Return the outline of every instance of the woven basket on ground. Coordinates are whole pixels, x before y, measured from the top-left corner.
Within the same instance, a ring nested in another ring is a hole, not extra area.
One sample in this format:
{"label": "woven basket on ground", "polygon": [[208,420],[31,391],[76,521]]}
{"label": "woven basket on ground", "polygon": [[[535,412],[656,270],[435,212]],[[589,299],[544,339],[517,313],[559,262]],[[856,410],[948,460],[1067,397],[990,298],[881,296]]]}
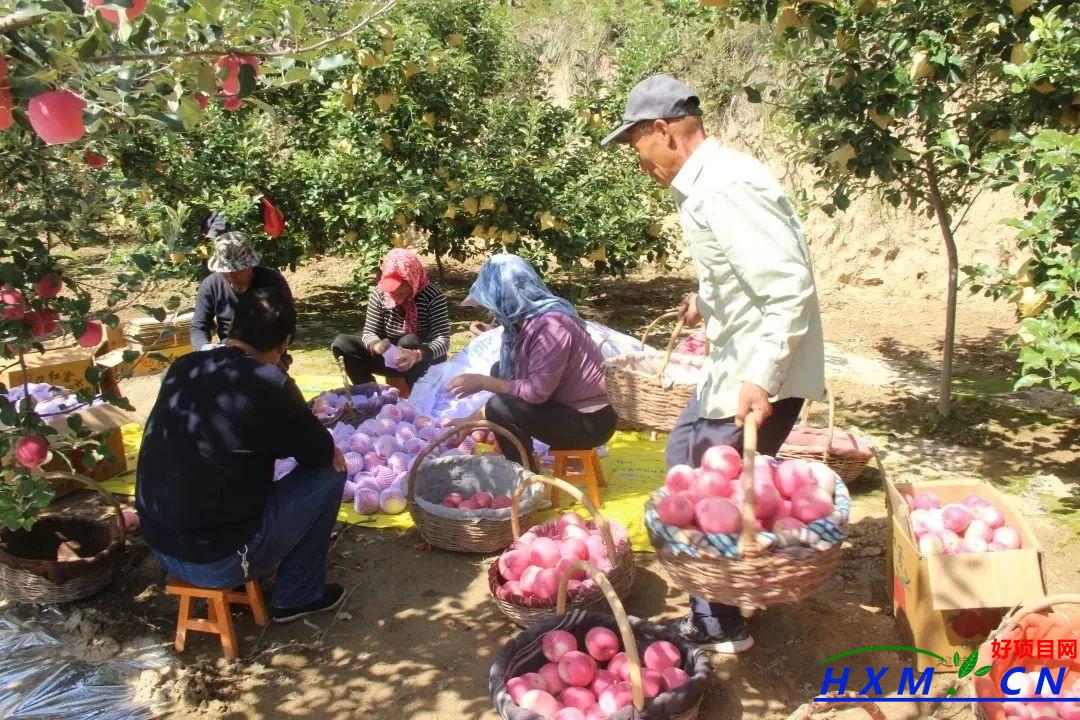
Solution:
{"label": "woven basket on ground", "polygon": [[828,411],[827,426],[823,428],[810,425],[809,418],[812,402],[806,403],[802,420],[795,427],[778,453],[779,458],[823,462],[835,472],[849,485],[862,476],[874,452],[868,440],[843,431],[838,438],[835,429],[835,413],[834,396],[830,387],[826,385]]}
{"label": "woven basket on ground", "polygon": [[700,369],[703,358],[696,356],[674,355],[673,351],[679,333],[685,322],[681,312],[675,311],[660,316],[646,329],[641,342],[645,347],[651,330],[662,320],[678,317],[678,321],[664,353],[660,354],[650,349],[625,354],[606,360],[604,364],[606,386],[610,402],[617,414],[622,428],[670,432],[695,391],[697,382],[674,382],[664,376],[673,360],[689,372]]}
{"label": "woven basket on ground", "polygon": [[[512,543],[515,536],[510,519],[496,521],[480,518],[449,519],[430,513],[416,502],[416,476],[425,458],[435,449],[451,437],[478,429],[489,429],[509,440],[522,458],[530,457],[517,438],[504,428],[488,421],[474,421],[447,428],[417,455],[409,471],[407,495],[408,509],[419,532],[431,546],[454,552],[487,553],[500,551]],[[476,462],[477,458],[469,456],[450,458],[441,458],[437,462],[444,463],[451,459],[454,463]],[[508,478],[508,492],[510,483],[518,487],[526,483]],[[531,524],[532,512],[521,519],[525,524]],[[527,472],[521,467],[521,479],[527,478]]]}
{"label": "woven basket on ground", "polygon": [[[1033,672],[1037,667],[1066,668],[1066,675],[1060,696],[1075,697],[1077,693],[1070,690],[1080,679],[1080,661],[1076,658],[1061,658],[1058,652],[1059,640],[1074,641],[1080,639],[1080,614],[1065,615],[1050,612],[1056,605],[1080,605],[1080,594],[1073,593],[1040,598],[1013,609],[1003,617],[999,625],[979,648],[976,668],[991,666],[991,671],[981,676],[973,674],[974,697],[1002,697],[1001,685],[1005,671],[1022,664]],[[1029,640],[1037,651],[1039,640],[1053,643],[1053,657],[1029,659],[1020,659],[1015,651],[1016,640]],[[1005,720],[1007,704],[1003,702],[977,701],[972,704],[973,715],[979,720]],[[993,646],[995,641],[1009,641],[1006,658],[994,659]],[[1039,703],[1048,710],[1054,705],[1047,703]]]}
{"label": "woven basket on ground", "polygon": [[[542,720],[541,716],[519,706],[511,698],[505,684],[511,679],[536,670],[548,662],[541,651],[541,637],[549,631],[560,630],[574,634],[580,648],[585,649],[584,636],[592,628],[605,627],[619,634],[628,660],[629,678],[632,688],[633,704],[610,716],[614,720],[645,718],[649,720],[694,720],[698,717],[701,703],[707,689],[712,669],[708,653],[684,640],[673,627],[654,624],[628,616],[618,595],[605,574],[584,561],[577,561],[564,571],[561,579],[555,616],[537,625],[519,632],[497,655],[489,674],[489,687],[496,709],[504,720]],[[678,647],[682,657],[681,668],[690,677],[684,685],[651,698],[646,697],[641,675],[641,649],[661,639]],[[580,568],[592,575],[611,610],[611,614],[567,608],[567,587],[571,574]]]}
{"label": "woven basket on ground", "polygon": [[[347,398],[345,404],[332,414],[325,417],[317,417],[324,427],[331,428],[342,422],[352,425],[357,425],[377,414],[376,410],[362,410],[355,405],[352,399],[354,394],[367,394],[380,392],[388,387],[377,383],[352,384],[345,370],[342,358],[339,355],[336,359],[343,381],[343,386],[327,392],[342,394]],[[317,397],[308,402],[308,406],[312,407]]]}
{"label": "woven basket on ground", "polygon": [[[0,594],[15,601],[27,603],[59,603],[75,601],[97,593],[109,584],[124,549],[124,528],[121,508],[113,496],[92,479],[70,472],[45,473],[47,480],[74,480],[102,494],[116,513],[115,523],[64,515],[46,516],[38,519],[31,530],[3,531],[0,535]],[[74,560],[57,560],[55,552],[61,537],[72,544],[73,550],[98,549],[94,554]]]}
{"label": "woven basket on ground", "polygon": [[[633,583],[635,568],[633,554],[628,538],[620,545],[616,543],[611,530],[611,522],[598,511],[579,489],[562,480],[533,474],[528,482],[540,482],[569,494],[589,512],[592,518],[591,524],[600,531],[613,566],[607,578],[621,598],[629,594]],[[512,621],[520,627],[529,627],[555,616],[556,605],[554,601],[543,601],[518,597],[499,598],[498,593],[503,584],[496,557],[489,568],[488,579],[492,598],[501,611]],[[599,586],[574,598],[570,605],[574,609],[588,609],[602,605],[604,600],[602,591]],[[520,537],[520,524],[518,518],[518,505],[520,496],[528,483],[524,483],[515,489],[511,510],[513,539]],[[549,535],[557,526],[557,519],[543,525],[531,527],[530,531],[542,536]]]}
{"label": "woven basket on ground", "polygon": [[818,588],[831,574],[842,558],[841,542],[834,542],[826,549],[803,553],[799,556],[762,547],[756,537],[755,496],[753,485],[758,426],[755,414],[751,413],[744,422],[743,485],[745,498],[741,533],[738,537],[738,557],[718,557],[675,554],[647,522],[647,527],[658,558],[672,582],[691,595],[742,608],[747,614],[758,608],[800,600]]}

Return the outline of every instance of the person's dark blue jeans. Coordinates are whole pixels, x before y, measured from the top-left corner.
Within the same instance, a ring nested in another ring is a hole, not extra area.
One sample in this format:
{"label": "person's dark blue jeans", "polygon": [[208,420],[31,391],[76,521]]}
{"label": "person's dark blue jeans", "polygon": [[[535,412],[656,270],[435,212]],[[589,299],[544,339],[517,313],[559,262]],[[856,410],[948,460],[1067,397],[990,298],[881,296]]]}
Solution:
{"label": "person's dark blue jeans", "polygon": [[[679,464],[698,467],[705,450],[716,445],[729,445],[741,453],[743,448],[743,430],[735,424],[734,417],[715,420],[700,417],[700,405],[695,395],[679,418],[665,445],[665,460],[668,467]],[[762,454],[775,456],[797,421],[804,402],[803,398],[788,398],[773,403],[771,416],[763,423],[758,432],[757,451]],[[690,601],[692,616],[700,628],[711,635],[721,635],[724,627],[739,620],[741,616],[739,607],[710,602],[703,598],[691,596]]]}
{"label": "person's dark blue jeans", "polygon": [[[154,551],[167,573],[199,587],[210,588],[232,588],[254,578],[266,577],[276,572],[271,606],[287,609],[303,606],[323,598],[326,575],[326,562],[332,530],[341,504],[346,474],[331,468],[310,468],[298,467],[276,483],[269,496],[260,530],[246,545],[230,556],[211,563],[191,563]],[[246,574],[243,565],[244,556],[248,564]]]}

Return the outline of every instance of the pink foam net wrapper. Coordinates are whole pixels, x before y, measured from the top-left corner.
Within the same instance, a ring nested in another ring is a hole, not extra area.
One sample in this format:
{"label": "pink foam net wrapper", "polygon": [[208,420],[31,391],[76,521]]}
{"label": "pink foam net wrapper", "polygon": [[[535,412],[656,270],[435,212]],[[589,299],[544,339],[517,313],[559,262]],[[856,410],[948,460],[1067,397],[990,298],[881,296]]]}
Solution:
{"label": "pink foam net wrapper", "polygon": [[390,344],[384,352],[383,355],[384,363],[387,368],[393,369],[397,368],[398,361],[403,355],[400,349],[394,344]]}

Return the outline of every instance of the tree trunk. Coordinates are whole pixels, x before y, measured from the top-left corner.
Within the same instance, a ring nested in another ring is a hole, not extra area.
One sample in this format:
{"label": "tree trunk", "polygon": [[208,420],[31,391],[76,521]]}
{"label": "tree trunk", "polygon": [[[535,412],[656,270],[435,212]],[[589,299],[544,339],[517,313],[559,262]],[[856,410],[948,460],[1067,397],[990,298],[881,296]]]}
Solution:
{"label": "tree trunk", "polygon": [[945,334],[944,338],[941,376],[939,392],[939,413],[946,416],[951,410],[951,386],[953,354],[955,341],[955,329],[958,283],[958,258],[954,235],[951,226],[951,220],[940,194],[937,173],[932,161],[929,161],[926,169],[931,203],[936,214],[945,243],[948,260],[948,284]]}
{"label": "tree trunk", "polygon": [[434,251],[434,252],[440,286],[445,282],[445,272],[442,260],[442,254],[437,244]]}

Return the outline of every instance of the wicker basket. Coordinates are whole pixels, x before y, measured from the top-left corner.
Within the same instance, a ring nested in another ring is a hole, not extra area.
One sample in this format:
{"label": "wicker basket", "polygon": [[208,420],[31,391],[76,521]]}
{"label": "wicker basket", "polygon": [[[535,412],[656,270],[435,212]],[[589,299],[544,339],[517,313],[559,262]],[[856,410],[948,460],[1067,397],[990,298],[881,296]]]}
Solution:
{"label": "wicker basket", "polygon": [[[606,360],[604,364],[606,386],[609,399],[619,418],[621,427],[625,429],[641,429],[667,433],[671,431],[696,390],[696,383],[670,383],[663,378],[671,361],[676,340],[685,323],[681,312],[675,311],[660,316],[646,329],[641,342],[645,346],[651,331],[662,320],[678,317],[678,321],[663,355],[647,349],[640,352],[628,353]],[[679,363],[701,367],[702,358],[695,356],[679,356]]]}
{"label": "wicker basket", "polygon": [[799,560],[786,553],[773,551],[759,545],[755,531],[756,522],[753,483],[758,427],[754,413],[747,416],[744,427],[743,481],[744,496],[742,531],[738,540],[740,553],[738,557],[697,557],[675,554],[655,540],[653,544],[658,547],[657,556],[673,584],[690,594],[710,601],[741,607],[746,615],[758,608],[797,601],[813,592],[831,575],[842,556],[841,543],[837,542],[827,549],[814,552]]}
{"label": "wicker basket", "polygon": [[808,424],[812,402],[806,402],[802,421],[793,431],[798,430],[815,432],[821,438],[821,443],[812,447],[785,443],[777,454],[779,458],[822,462],[836,472],[846,484],[850,485],[862,476],[872,455],[872,451],[868,453],[863,453],[838,449],[834,445],[835,429],[835,413],[834,396],[830,387],[826,384],[828,411],[827,428],[819,428]]}
{"label": "wicker basket", "polygon": [[[327,392],[341,393],[346,396],[346,402],[335,414],[322,418],[317,418],[324,427],[331,428],[342,422],[352,425],[357,425],[365,420],[375,416],[375,412],[362,410],[356,407],[352,400],[352,396],[357,393],[365,393],[382,390],[386,387],[377,383],[352,384],[345,370],[342,358],[338,356],[336,360],[344,382],[343,386]],[[314,403],[318,396],[307,403],[310,409]]]}
{"label": "wicker basket", "polygon": [[[489,674],[489,688],[497,711],[504,720],[542,720],[540,716],[524,709],[514,703],[506,689],[506,684],[513,676],[536,670],[548,661],[539,652],[541,634],[554,630],[565,630],[576,636],[581,646],[586,632],[595,627],[606,627],[614,630],[620,635],[627,658],[634,707],[622,710],[612,717],[623,719],[643,717],[652,720],[696,720],[713,670],[708,653],[684,640],[676,630],[629,617],[609,577],[590,564],[579,560],[567,569],[561,578],[555,615],[538,626],[521,631],[499,652]],[[662,693],[647,701],[642,680],[640,644],[657,640],[671,642],[680,650],[682,657],[681,667],[689,677],[689,681],[679,688]],[[569,609],[567,605],[567,589],[572,571],[580,568],[592,575],[598,584],[602,599],[610,606],[611,614]]]}
{"label": "wicker basket", "polygon": [[[976,666],[995,665],[993,654],[993,641],[1011,638],[1018,632],[1026,639],[1036,640],[1040,638],[1051,639],[1050,635],[1065,636],[1076,640],[1080,634],[1075,617],[1071,625],[1067,623],[1063,628],[1044,614],[1056,605],[1080,605],[1080,594],[1066,594],[1040,598],[1013,609],[1003,617],[999,625],[979,648]],[[1004,660],[1004,668],[993,667],[989,674],[984,677],[972,676],[975,688],[971,696],[978,697],[1000,696],[1000,683],[1003,672],[1019,663],[1017,659],[1011,657]],[[979,720],[1002,720],[1006,717],[1003,703],[974,701],[972,705],[973,716]],[[1038,665],[1068,666],[1067,674],[1075,678],[1080,671],[1080,660],[1055,659]],[[1069,696],[1069,679],[1061,691]]]}
{"label": "wicker basket", "polygon": [[[488,421],[471,421],[448,428],[418,454],[409,470],[407,495],[408,509],[417,528],[426,541],[435,547],[454,552],[477,553],[489,553],[501,551],[512,543],[515,537],[511,519],[495,521],[480,518],[466,519],[451,519],[432,514],[415,502],[416,475],[425,458],[436,448],[453,436],[470,432],[476,429],[489,429],[509,440],[523,459],[529,457],[517,438],[504,428]],[[531,525],[533,513],[529,513],[521,521]],[[463,457],[454,459],[459,462],[472,462],[474,457]]]}
{"label": "wicker basket", "polygon": [[7,551],[16,535],[16,531],[0,532],[0,594],[17,602],[30,603],[63,603],[82,599],[98,592],[109,584],[124,549],[124,529],[121,509],[114,497],[93,480],[85,476],[64,472],[45,473],[45,478],[51,481],[74,480],[102,494],[116,512],[116,524],[67,515],[46,516],[37,520],[34,530],[17,532],[22,533],[57,533],[73,539],[85,538],[105,547],[94,555],[76,560],[35,559],[12,554]]}
{"label": "wicker basket", "polygon": [[[604,540],[613,567],[607,578],[620,597],[628,596],[632,586],[635,570],[633,552],[628,543],[623,553],[619,554],[610,526],[610,521],[603,517],[579,489],[562,480],[535,475],[528,482],[540,482],[569,494],[590,513]],[[493,601],[506,616],[517,625],[524,628],[555,617],[555,602],[533,601],[527,605],[524,598],[504,600],[498,597],[497,592],[503,583],[500,575],[497,557],[490,565],[488,573],[489,587]],[[602,605],[604,600],[603,591],[598,587],[575,598],[571,604],[574,609],[588,609]],[[511,510],[511,520],[514,540],[521,536],[518,516],[519,498],[528,483],[524,483],[515,488]],[[546,524],[553,525],[557,520]]]}

